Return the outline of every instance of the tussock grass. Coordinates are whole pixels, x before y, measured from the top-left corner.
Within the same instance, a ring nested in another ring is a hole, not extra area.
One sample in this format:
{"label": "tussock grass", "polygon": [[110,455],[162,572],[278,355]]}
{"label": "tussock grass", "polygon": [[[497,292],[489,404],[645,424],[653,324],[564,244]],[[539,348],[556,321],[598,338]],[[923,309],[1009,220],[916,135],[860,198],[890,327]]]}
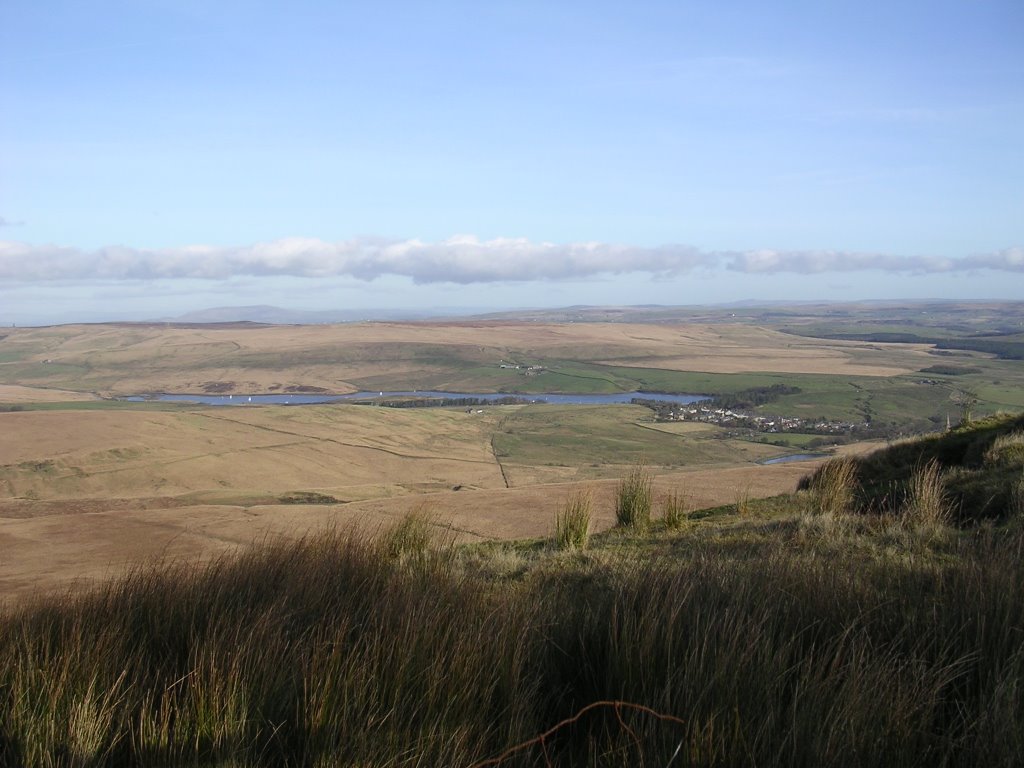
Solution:
{"label": "tussock grass", "polygon": [[670,530],[676,530],[682,527],[689,518],[689,501],[684,493],[677,491],[673,491],[664,497],[662,505],[662,520],[666,528]]}
{"label": "tussock grass", "polygon": [[[137,574],[82,597],[39,603],[6,615],[0,627],[0,763],[6,765],[472,765],[532,737],[596,700],[626,700],[683,720],[670,728],[655,718],[594,713],[546,745],[554,765],[666,765],[678,747],[685,764],[899,766],[1020,764],[1024,757],[1024,705],[1016,691],[1024,671],[1019,629],[1023,625],[1024,535],[999,530],[960,536],[942,558],[932,557],[920,539],[916,556],[883,562],[857,556],[849,541],[791,545],[788,523],[770,529],[749,524],[728,541],[701,527],[671,559],[607,558],[582,566],[542,567],[501,589],[458,568],[439,568],[429,559],[408,564],[380,557],[378,546],[353,534],[330,534],[294,544],[275,544],[195,570],[172,566]],[[538,750],[517,754],[507,766],[545,764]]]}
{"label": "tussock grass", "polygon": [[568,499],[562,509],[556,514],[554,540],[555,547],[560,550],[582,550],[586,548],[590,537],[592,518],[592,499],[589,491],[576,491]]}
{"label": "tussock grass", "polygon": [[992,465],[1024,466],[1024,430],[998,436],[992,443],[991,447],[985,452],[984,459],[985,463]]}
{"label": "tussock grass", "polygon": [[[273,542],[195,568],[169,563],[98,587],[90,593],[40,600],[0,615],[0,766],[377,766],[476,765],[532,738],[597,701],[627,701],[671,718],[645,717],[638,710],[594,708],[543,745],[517,752],[501,766],[566,765],[975,766],[1024,764],[1024,655],[1020,635],[1024,622],[1024,527],[988,525],[935,537],[870,516],[834,515],[845,525],[822,528],[831,515],[808,514],[797,499],[787,514],[685,527],[669,536],[594,536],[585,556],[565,558],[542,542],[454,548],[416,511],[393,547],[352,532],[331,531],[296,543]],[[490,552],[505,564],[490,570],[483,562]]]}
{"label": "tussock grass", "polygon": [[749,486],[736,489],[736,499],[734,507],[736,514],[742,517],[747,517],[753,512],[753,505]]}
{"label": "tussock grass", "polygon": [[1010,512],[1011,516],[1018,520],[1024,519],[1024,470],[1011,490]]}
{"label": "tussock grass", "polygon": [[911,477],[907,487],[906,496],[901,513],[905,521],[913,525],[932,527],[947,524],[952,517],[949,499],[946,493],[941,470],[937,461],[933,460],[917,469]]}
{"label": "tussock grass", "polygon": [[[1024,414],[1000,414],[977,420],[948,432],[902,441],[853,460],[856,471],[849,511],[899,516],[910,494],[912,478],[933,461],[944,476],[944,492],[951,522],[967,526],[986,520],[1000,520],[1012,515],[1012,493],[1024,463]],[[823,475],[829,468],[829,463],[800,482],[799,489],[808,490],[821,483]]]}
{"label": "tussock grass", "polygon": [[618,484],[615,495],[615,510],[616,522],[618,526],[639,531],[645,530],[650,525],[652,505],[652,476],[644,465],[638,464],[632,468],[628,474]]}
{"label": "tussock grass", "polygon": [[390,528],[383,532],[378,542],[381,553],[390,558],[423,558],[429,553],[439,534],[436,516],[428,506],[419,506],[407,512]]}
{"label": "tussock grass", "polygon": [[828,460],[815,474],[810,483],[810,500],[812,513],[820,515],[840,515],[849,512],[856,488],[857,465],[853,459],[845,457]]}

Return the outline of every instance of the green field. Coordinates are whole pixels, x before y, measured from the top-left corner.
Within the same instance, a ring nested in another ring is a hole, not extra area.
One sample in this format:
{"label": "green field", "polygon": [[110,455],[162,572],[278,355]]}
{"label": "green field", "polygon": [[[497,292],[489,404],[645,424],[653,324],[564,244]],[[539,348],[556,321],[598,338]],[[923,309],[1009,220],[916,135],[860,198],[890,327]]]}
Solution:
{"label": "green field", "polygon": [[666,468],[678,468],[698,465],[738,463],[778,454],[778,450],[763,449],[743,441],[725,439],[719,430],[712,427],[708,431],[674,434],[653,427],[651,411],[642,406],[574,406],[535,405],[515,409],[500,421],[494,434],[493,443],[496,454],[504,464],[527,466],[608,467],[615,473],[623,466],[642,462]]}

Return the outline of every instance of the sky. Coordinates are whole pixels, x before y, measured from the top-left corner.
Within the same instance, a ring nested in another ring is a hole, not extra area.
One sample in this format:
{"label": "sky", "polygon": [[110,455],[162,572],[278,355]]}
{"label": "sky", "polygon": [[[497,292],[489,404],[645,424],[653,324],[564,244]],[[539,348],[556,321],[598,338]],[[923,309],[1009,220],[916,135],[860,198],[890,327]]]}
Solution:
{"label": "sky", "polygon": [[538,307],[583,304],[701,304],[751,300],[1024,299],[1024,4],[1018,0],[806,2],[378,2],[5,1],[0,8],[0,324],[166,317],[211,306],[266,304],[308,310]]}

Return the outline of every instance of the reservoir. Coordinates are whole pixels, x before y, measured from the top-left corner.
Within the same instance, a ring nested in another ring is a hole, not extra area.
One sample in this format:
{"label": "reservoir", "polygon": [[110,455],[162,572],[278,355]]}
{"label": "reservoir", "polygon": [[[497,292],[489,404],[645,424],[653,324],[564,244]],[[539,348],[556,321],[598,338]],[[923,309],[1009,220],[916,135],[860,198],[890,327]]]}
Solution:
{"label": "reservoir", "polygon": [[633,392],[609,394],[556,394],[476,393],[437,391],[362,391],[343,395],[315,394],[214,395],[198,394],[155,394],[131,396],[122,399],[130,401],[151,401],[184,402],[218,406],[269,405],[301,405],[400,398],[460,400],[464,399],[485,402],[499,401],[508,398],[537,403],[586,405],[627,404],[636,398],[686,404],[706,400],[706,396],[687,394],[670,394]]}
{"label": "reservoir", "polygon": [[783,456],[765,460],[757,463],[766,465],[787,463],[825,458],[830,454],[818,453],[800,453]]}

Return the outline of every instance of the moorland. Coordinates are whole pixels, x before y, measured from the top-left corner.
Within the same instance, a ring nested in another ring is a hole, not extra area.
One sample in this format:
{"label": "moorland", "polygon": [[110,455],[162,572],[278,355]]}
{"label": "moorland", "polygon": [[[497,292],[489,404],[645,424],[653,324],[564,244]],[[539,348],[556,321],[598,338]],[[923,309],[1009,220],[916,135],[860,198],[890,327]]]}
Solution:
{"label": "moorland", "polygon": [[[9,765],[458,765],[635,764],[980,765],[1024,760],[1024,617],[1020,609],[1024,447],[1021,305],[927,305],[908,307],[778,307],[724,311],[575,308],[557,316],[484,317],[458,321],[307,326],[124,324],[3,329],[0,342],[0,589],[8,603],[1,629],[0,756]],[[216,407],[120,398],[147,393],[334,393],[396,389],[519,393],[636,391],[642,401],[613,407],[527,404],[402,408],[346,403],[305,406]],[[707,419],[657,407],[663,392],[700,394],[738,419]],[[819,455],[795,463],[762,463],[809,447]],[[629,478],[636,480],[637,515],[623,509]]]}

